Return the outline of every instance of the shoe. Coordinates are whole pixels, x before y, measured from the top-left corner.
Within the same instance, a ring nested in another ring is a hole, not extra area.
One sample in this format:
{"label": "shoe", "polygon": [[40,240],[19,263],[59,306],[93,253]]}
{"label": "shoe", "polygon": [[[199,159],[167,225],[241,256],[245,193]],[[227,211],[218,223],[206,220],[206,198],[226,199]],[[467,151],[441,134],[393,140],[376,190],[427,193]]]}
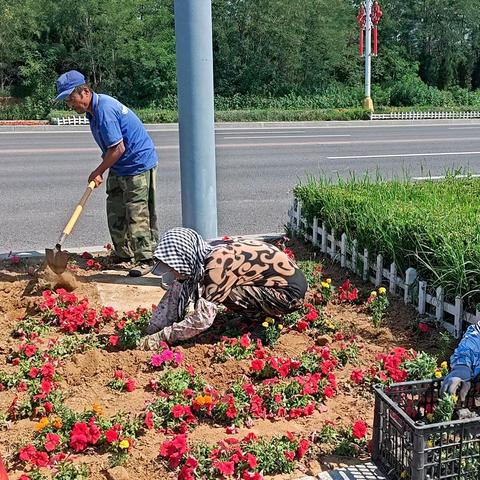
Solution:
{"label": "shoe", "polygon": [[141,262],[136,263],[134,267],[129,271],[129,276],[134,277],[140,277],[145,275],[151,272],[153,267],[153,263],[152,259],[147,261]]}

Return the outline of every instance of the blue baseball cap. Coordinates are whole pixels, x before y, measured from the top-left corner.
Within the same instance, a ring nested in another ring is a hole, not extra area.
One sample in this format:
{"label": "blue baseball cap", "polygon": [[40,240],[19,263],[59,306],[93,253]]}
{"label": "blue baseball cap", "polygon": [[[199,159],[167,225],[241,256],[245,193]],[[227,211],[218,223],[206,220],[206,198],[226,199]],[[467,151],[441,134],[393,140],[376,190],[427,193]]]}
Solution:
{"label": "blue baseball cap", "polygon": [[56,82],[57,98],[56,96],[55,100],[62,100],[69,96],[77,86],[87,83],[83,74],[75,70],[71,70],[66,72],[59,77]]}

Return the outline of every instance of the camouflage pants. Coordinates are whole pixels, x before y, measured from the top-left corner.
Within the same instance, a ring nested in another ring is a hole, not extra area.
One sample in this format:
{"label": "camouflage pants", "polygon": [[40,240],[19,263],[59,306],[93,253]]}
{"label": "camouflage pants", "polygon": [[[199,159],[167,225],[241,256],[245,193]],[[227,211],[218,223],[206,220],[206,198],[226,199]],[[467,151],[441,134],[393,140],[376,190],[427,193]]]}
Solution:
{"label": "camouflage pants", "polygon": [[132,258],[137,262],[152,259],[154,250],[158,241],[158,235],[155,203],[156,167],[146,172],[132,176],[119,176],[110,171],[106,182],[108,226],[115,251],[119,257]]}

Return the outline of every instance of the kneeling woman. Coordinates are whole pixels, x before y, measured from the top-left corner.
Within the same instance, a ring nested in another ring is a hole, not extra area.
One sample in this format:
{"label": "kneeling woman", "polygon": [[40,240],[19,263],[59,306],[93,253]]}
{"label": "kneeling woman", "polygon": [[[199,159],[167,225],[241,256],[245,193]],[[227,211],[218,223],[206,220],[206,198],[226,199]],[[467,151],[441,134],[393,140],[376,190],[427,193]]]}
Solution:
{"label": "kneeling woman", "polygon": [[290,258],[282,251],[270,244],[254,240],[231,241],[215,246],[208,244],[196,231],[186,228],[173,228],[163,234],[153,256],[159,261],[152,272],[158,275],[171,275],[175,278],[153,314],[142,344],[144,349],[156,349],[161,342],[173,343],[189,339],[208,329],[213,323],[220,305],[249,318],[263,321],[266,316],[279,317],[301,308],[307,288],[307,283],[304,275]]}

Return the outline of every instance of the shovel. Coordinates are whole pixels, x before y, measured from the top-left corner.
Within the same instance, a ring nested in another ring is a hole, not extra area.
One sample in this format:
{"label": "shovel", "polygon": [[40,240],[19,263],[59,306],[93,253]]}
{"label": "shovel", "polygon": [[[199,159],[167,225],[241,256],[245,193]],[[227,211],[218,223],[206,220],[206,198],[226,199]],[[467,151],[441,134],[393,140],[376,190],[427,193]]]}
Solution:
{"label": "shovel", "polygon": [[71,232],[83,209],[86,202],[96,185],[94,181],[91,181],[88,185],[86,189],[62,233],[54,249],[47,248],[45,251],[46,258],[48,266],[58,275],[62,274],[65,270],[67,266],[69,255],[68,257],[68,252],[60,250],[66,238]]}

